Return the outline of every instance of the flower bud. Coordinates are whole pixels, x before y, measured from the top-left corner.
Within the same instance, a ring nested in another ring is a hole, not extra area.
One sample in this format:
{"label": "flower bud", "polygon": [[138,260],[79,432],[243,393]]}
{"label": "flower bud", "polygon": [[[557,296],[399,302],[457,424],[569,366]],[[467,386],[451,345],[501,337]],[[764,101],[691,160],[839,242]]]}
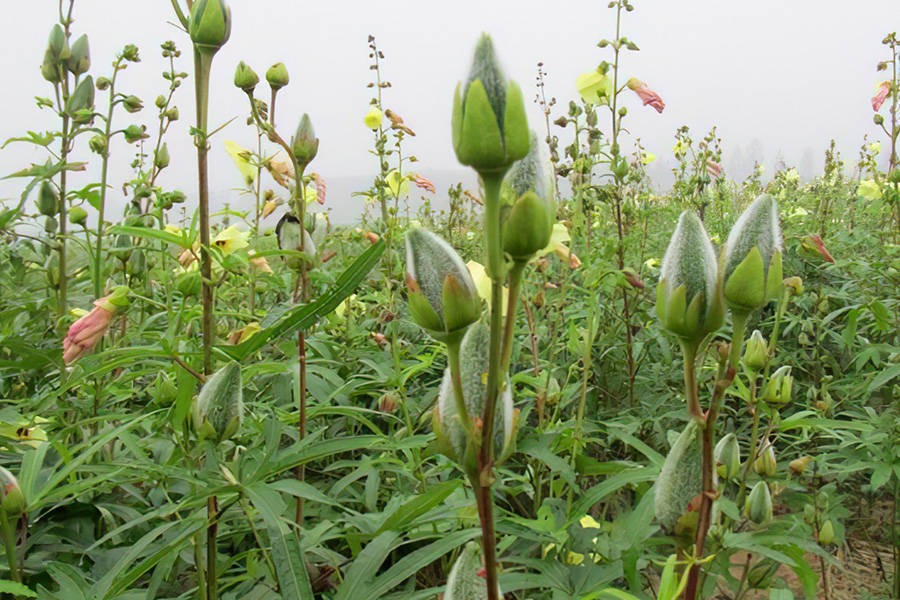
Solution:
{"label": "flower bud", "polygon": [[140,98],[134,95],[129,95],[122,100],[122,104],[125,109],[128,113],[137,113],[143,109],[143,104]]}
{"label": "flower bud", "polygon": [[40,69],[42,77],[47,81],[51,83],[58,83],[61,81],[59,67],[58,63],[49,48],[48,48],[44,56]]}
{"label": "flower bud", "polygon": [[234,77],[234,85],[238,88],[251,95],[259,81],[259,77],[255,71],[243,61],[240,61],[236,69]]}
{"label": "flower bud", "polygon": [[[445,371],[438,397],[437,405],[433,417],[433,425],[440,449],[447,457],[461,465],[470,477],[477,476],[477,449],[480,445],[482,435],[479,423],[483,416],[485,400],[487,395],[487,374],[489,367],[489,348],[490,330],[482,321],[472,326],[463,337],[460,346],[460,372],[467,423],[461,415],[453,388],[449,366]],[[516,414],[514,410],[510,383],[506,377],[503,390],[497,403],[494,424],[495,451],[498,465],[510,455],[514,447]],[[468,439],[470,431],[475,439]]]}
{"label": "flower bud", "polygon": [[154,104],[158,109],[162,110],[166,106],[167,102],[167,98],[163,95],[159,95],[155,100]]}
{"label": "flower bud", "polygon": [[801,278],[796,276],[792,276],[784,279],[782,284],[791,291],[795,295],[799,295],[803,294],[803,283]]}
{"label": "flower bud", "polygon": [[454,149],[458,159],[462,164],[471,166],[478,171],[503,171],[515,161],[522,158],[529,152],[529,133],[522,92],[515,82],[507,82],[497,60],[490,36],[483,34],[476,46],[472,65],[465,87],[458,83],[454,96],[452,119],[452,137]]}
{"label": "flower bud", "polygon": [[67,69],[77,77],[85,73],[90,69],[91,63],[89,45],[87,35],[82,35],[71,45],[71,54],[66,63]]}
{"label": "flower bud", "polygon": [[763,477],[773,477],[776,472],[777,466],[774,448],[768,439],[763,442],[753,466],[756,473]]}
{"label": "flower bud", "polygon": [[424,229],[417,228],[408,232],[405,239],[406,251],[407,284],[409,288],[409,309],[413,320],[438,340],[445,341],[451,336],[460,337],[471,324],[478,320],[481,314],[481,301],[468,268],[453,248],[437,235]]}
{"label": "flower bud", "polygon": [[834,543],[835,537],[834,527],[831,520],[826,520],[821,527],[818,534],[819,545],[826,546]]}
{"label": "flower bud", "polygon": [[695,421],[690,421],[672,446],[666,458],[655,485],[655,516],[660,525],[668,532],[674,531],[681,517],[687,512],[690,501],[702,491],[702,471],[701,440],[698,426]]}
{"label": "flower bud", "polygon": [[149,137],[146,131],[146,127],[142,125],[129,125],[123,132],[127,143],[135,143],[141,140]]}
{"label": "flower bud", "polygon": [[771,299],[778,299],[782,289],[782,252],[783,242],[776,201],[770,195],[762,194],[742,214],[730,232],[722,253],[722,270],[725,302],[733,312],[747,314],[762,307]]}
{"label": "flower bud", "polygon": [[267,71],[265,75],[267,81],[273,91],[277,91],[286,86],[290,80],[288,71],[283,63],[279,62],[271,66]]}
{"label": "flower bud", "polygon": [[364,117],[364,123],[367,128],[372,129],[378,129],[382,123],[383,115],[382,111],[374,106],[368,110]]}
{"label": "flower bud", "polygon": [[10,471],[3,467],[0,467],[0,509],[10,517],[17,517],[26,511],[26,501],[23,493],[16,478]]}
{"label": "flower bud", "polygon": [[201,439],[207,439],[219,442],[229,439],[236,433],[243,419],[242,381],[240,364],[232,360],[207,379],[192,406],[192,421],[195,433]]}
{"label": "flower bud", "polygon": [[172,107],[165,113],[166,117],[169,121],[177,121],[179,118],[179,112],[177,107]]}
{"label": "flower bud", "polygon": [[767,402],[778,404],[783,404],[789,402],[791,397],[793,379],[790,366],[782,366],[771,375],[765,389],[764,397]]}
{"label": "flower bud", "polygon": [[812,457],[807,455],[790,461],[789,466],[790,470],[794,473],[799,475],[803,473],[808,465],[812,461]]}
{"label": "flower bud", "polygon": [[63,341],[63,358],[65,363],[69,364],[91,351],[105,334],[115,314],[129,304],[128,295],[130,291],[127,286],[117,286],[110,295],[99,299],[94,302],[94,308],[71,325]]}
{"label": "flower bud", "polygon": [[768,347],[766,341],[759,330],[755,330],[746,343],[744,350],[743,361],[745,368],[752,372],[757,372],[765,368],[768,363]]}
{"label": "flower bud", "polygon": [[875,113],[873,120],[875,124],[881,126],[884,122],[884,117],[880,114]]}
{"label": "flower bud", "polygon": [[95,153],[102,156],[107,152],[108,145],[106,136],[102,134],[97,134],[92,136],[88,143],[90,150]]}
{"label": "flower bud", "polygon": [[202,51],[209,53],[214,53],[228,41],[231,31],[231,13],[230,9],[223,0],[196,0],[191,8],[189,31],[192,42]]}
{"label": "flower bud", "polygon": [[75,89],[69,97],[66,108],[66,112],[76,124],[85,124],[92,120],[93,116],[95,89],[92,77],[89,75],[81,80]]}
{"label": "flower bud", "polygon": [[726,479],[733,479],[739,474],[741,461],[739,444],[737,438],[734,433],[729,433],[720,439],[715,448],[714,453],[718,467],[717,469],[720,476]]}
{"label": "flower bud", "polygon": [[154,160],[154,165],[159,169],[163,169],[167,167],[170,163],[170,155],[168,150],[167,143],[163,143],[163,144],[156,153]]}
{"label": "flower bud", "polygon": [[746,500],[744,512],[750,521],[758,525],[763,525],[769,522],[773,516],[773,509],[771,493],[765,481],[759,481],[752,489]]}
{"label": "flower bud", "polygon": [[529,154],[514,163],[502,181],[500,196],[505,209],[503,217],[503,250],[515,260],[526,261],[535,253],[545,248],[549,243],[556,217],[556,209],[554,199],[550,163],[544,157],[536,134],[532,131]]}
{"label": "flower bud", "polygon": [[70,223],[77,225],[83,225],[87,222],[88,215],[86,211],[83,207],[79,206],[75,206],[70,209],[68,213],[68,219]]}
{"label": "flower bud", "polygon": [[697,344],[708,334],[718,329],[725,317],[717,271],[715,252],[701,221],[695,212],[689,210],[682,212],[662,262],[660,280],[657,290],[656,313],[665,329],[692,344]]}
{"label": "flower bud", "polygon": [[50,217],[55,216],[59,209],[59,199],[56,191],[52,184],[48,181],[44,181],[40,186],[36,205],[41,214]]}
{"label": "flower bud", "polygon": [[55,233],[57,231],[59,224],[56,218],[52,216],[46,216],[45,223],[44,227],[45,231],[49,234]]}
{"label": "flower bud", "polygon": [[[481,575],[482,565],[480,558],[480,546],[474,542],[468,542],[455,562],[449,574],[444,594],[442,600],[485,600],[488,596],[487,586],[485,578]],[[498,598],[503,596],[498,586],[497,594]]]}
{"label": "flower bud", "polygon": [[55,24],[51,30],[48,42],[47,52],[46,56],[57,64],[61,64],[68,60],[71,54],[68,46],[68,42],[64,31],[61,25]]}
{"label": "flower bud", "polygon": [[300,166],[304,168],[314,159],[317,154],[319,144],[319,140],[315,135],[314,129],[308,114],[304,113],[302,116],[295,134],[291,141],[291,149]]}

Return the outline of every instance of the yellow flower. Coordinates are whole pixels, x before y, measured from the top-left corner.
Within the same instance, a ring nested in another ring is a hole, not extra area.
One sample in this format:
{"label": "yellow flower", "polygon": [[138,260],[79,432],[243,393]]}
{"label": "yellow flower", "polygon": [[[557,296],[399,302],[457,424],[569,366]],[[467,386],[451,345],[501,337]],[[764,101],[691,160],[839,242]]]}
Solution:
{"label": "yellow flower", "polygon": [[390,171],[386,177],[385,181],[392,196],[398,198],[407,196],[409,191],[408,176],[402,176],[398,170],[395,169]]}
{"label": "yellow flower", "polygon": [[583,100],[588,103],[595,104],[608,104],[613,92],[613,83],[612,79],[609,75],[601,73],[597,69],[584,73],[578,76],[575,81],[576,87]]}
{"label": "yellow flower", "polygon": [[268,217],[276,208],[278,206],[278,202],[274,200],[270,200],[265,203],[262,210],[261,216],[264,218]]}
{"label": "yellow flower", "polygon": [[170,224],[166,224],[168,225],[165,225],[165,231],[172,234],[179,235],[181,234],[181,229],[178,227]]}
{"label": "yellow flower", "polygon": [[[487,302],[489,307],[491,303],[492,287],[492,281],[487,275],[484,266],[475,261],[468,261],[467,266],[471,275],[479,296]],[[502,311],[505,315],[505,310],[508,303],[508,289],[504,286],[503,290]]]}
{"label": "yellow flower", "polygon": [[225,141],[224,144],[226,151],[231,157],[243,178],[244,182],[248,185],[252,185],[255,180],[257,172],[257,168],[250,163],[251,153],[232,141]]}
{"label": "yellow flower", "polygon": [[23,420],[15,423],[0,422],[0,437],[18,441],[24,445],[36,448],[43,442],[48,440],[47,434],[39,425],[50,421],[41,417],[35,417],[32,421],[28,422]]}
{"label": "yellow flower", "polygon": [[236,226],[232,225],[218,234],[213,241],[213,245],[220,249],[225,256],[229,255],[248,246],[249,231],[245,232],[241,232]]}
{"label": "yellow flower", "polygon": [[652,163],[656,160],[656,156],[654,154],[647,152],[643,152],[642,155],[641,161],[643,165],[648,165]]}
{"label": "yellow flower", "polygon": [[880,154],[881,148],[881,143],[880,141],[876,141],[868,145],[868,147],[869,151],[876,155]]}
{"label": "yellow flower", "polygon": [[371,129],[375,129],[379,128],[382,122],[382,112],[378,108],[373,106],[364,116],[364,123],[367,128]]}
{"label": "yellow flower", "polygon": [[876,182],[870,179],[861,181],[857,190],[857,195],[860,199],[871,202],[880,200],[882,196],[882,191]]}

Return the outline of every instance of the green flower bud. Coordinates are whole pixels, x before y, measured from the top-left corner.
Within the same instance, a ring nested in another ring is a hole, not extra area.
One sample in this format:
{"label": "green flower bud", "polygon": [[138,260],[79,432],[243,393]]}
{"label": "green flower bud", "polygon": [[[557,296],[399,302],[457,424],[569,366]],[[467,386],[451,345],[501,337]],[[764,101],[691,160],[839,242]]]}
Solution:
{"label": "green flower bud", "polygon": [[803,286],[803,282],[801,278],[796,276],[792,276],[784,279],[782,284],[794,295],[801,295],[804,289]]}
{"label": "green flower bud", "polygon": [[879,126],[883,124],[884,122],[884,117],[880,114],[875,113],[874,118],[874,123]]}
{"label": "green flower bud", "polygon": [[[487,391],[487,374],[489,367],[489,351],[490,329],[482,322],[478,322],[465,333],[460,346],[460,372],[467,423],[461,417],[453,387],[449,367],[445,370],[433,419],[433,424],[440,449],[447,457],[461,465],[470,477],[477,476],[477,448],[480,444],[482,435],[480,427],[475,425],[482,419]],[[496,464],[502,463],[512,452],[514,447],[516,414],[513,405],[511,386],[507,379],[496,408],[494,423],[494,433]],[[469,431],[474,435],[476,439],[469,439]]]}
{"label": "green flower bud", "polygon": [[240,61],[236,69],[234,77],[234,85],[238,88],[251,95],[259,81],[259,77],[253,69],[243,61]]}
{"label": "green flower bud", "polygon": [[89,45],[87,35],[81,35],[71,47],[71,54],[66,63],[67,69],[76,76],[86,73],[90,69],[91,63]]}
{"label": "green flower bud", "polygon": [[483,34],[476,46],[472,66],[465,87],[458,83],[454,96],[452,122],[452,136],[454,149],[458,159],[462,164],[471,166],[480,172],[502,171],[508,168],[513,162],[526,156],[529,149],[529,133],[522,92],[515,82],[507,82],[497,60],[490,36]]}
{"label": "green flower bud", "polygon": [[[451,569],[442,600],[485,600],[488,596],[487,585],[484,577],[478,574],[482,567],[480,556],[480,546],[474,542],[468,542],[455,562]],[[497,597],[502,597],[502,594],[498,588]]]}
{"label": "green flower bud", "polygon": [[743,361],[745,368],[752,372],[757,372],[765,368],[768,363],[768,347],[766,341],[759,330],[754,330],[753,334],[751,335],[744,348]]}
{"label": "green flower bud", "polygon": [[179,112],[177,107],[172,107],[166,112],[166,116],[169,121],[177,121],[179,118]]}
{"label": "green flower bud", "polygon": [[54,216],[47,216],[45,220],[44,228],[46,233],[51,234],[57,231],[59,224],[57,220]]}
{"label": "green flower bud", "polygon": [[159,95],[155,100],[155,103],[154,101],[156,107],[161,110],[166,106],[167,102],[167,98],[163,95]]}
{"label": "green flower bud", "polygon": [[142,125],[129,125],[123,132],[127,143],[135,143],[141,140],[150,137],[146,132],[146,127]]}
{"label": "green flower bud", "polygon": [[140,98],[134,95],[129,95],[122,100],[122,104],[126,111],[130,113],[137,113],[143,109],[143,104]]}
{"label": "green flower bud", "polygon": [[468,327],[479,319],[482,308],[475,284],[467,267],[453,248],[437,235],[424,229],[417,228],[408,232],[405,239],[407,271],[406,279],[409,290],[409,308],[412,318],[431,335],[442,342],[452,336],[460,337]]}
{"label": "green flower bud", "polygon": [[304,113],[302,116],[295,134],[291,141],[291,148],[300,166],[304,168],[314,159],[317,154],[320,139],[316,138],[314,129],[308,114]]}
{"label": "green flower bud", "polygon": [[195,433],[201,439],[209,439],[218,443],[232,437],[237,431],[243,419],[242,381],[240,363],[231,361],[207,379],[192,406],[192,421]]}
{"label": "green flower bud", "polygon": [[718,475],[726,479],[733,479],[739,475],[741,461],[739,443],[734,433],[729,433],[721,438],[715,447],[714,452],[717,464]]}
{"label": "green flower bud", "polygon": [[70,209],[68,213],[68,219],[70,223],[77,225],[84,225],[87,221],[88,216],[87,212],[83,207],[79,206],[75,206]]}
{"label": "green flower bud", "polygon": [[111,80],[107,77],[101,75],[96,81],[95,87],[100,91],[104,91],[108,89],[112,84]]}
{"label": "green flower bud", "polygon": [[105,154],[107,150],[108,146],[107,140],[104,134],[95,134],[89,141],[89,147],[91,151],[101,156]]}
{"label": "green flower bud", "polygon": [[288,84],[290,80],[288,71],[283,63],[279,62],[271,66],[267,71],[265,75],[266,79],[272,90],[277,91]]}
{"label": "green flower bud", "polygon": [[61,25],[55,24],[51,30],[48,43],[47,56],[57,64],[61,64],[68,60],[71,55],[65,33]]}
{"label": "green flower bud", "polygon": [[76,124],[85,124],[90,122],[93,118],[95,90],[93,78],[89,75],[82,79],[67,100],[66,112]]}
{"label": "green flower bud", "polygon": [[760,449],[757,457],[754,462],[753,467],[756,473],[763,477],[773,477],[776,473],[777,465],[774,448],[769,439],[765,440]]}
{"label": "green flower bud", "polygon": [[668,532],[674,531],[679,521],[688,510],[689,502],[702,491],[702,471],[701,438],[698,425],[692,419],[678,437],[668,453],[655,485],[655,516],[660,525]]}
{"label": "green flower bud", "polygon": [[831,520],[826,520],[822,525],[819,531],[818,540],[820,545],[825,546],[832,544],[834,542],[835,538],[834,526]]}
{"label": "green flower bud", "polygon": [[784,404],[790,401],[791,397],[793,379],[790,366],[782,366],[771,375],[765,389],[764,397],[767,402],[777,404]]}
{"label": "green flower bud", "polygon": [[200,291],[202,281],[199,272],[194,271],[179,274],[176,280],[176,289],[185,297],[194,297],[198,295]]}
{"label": "green flower bud", "polygon": [[771,493],[765,481],[759,481],[752,489],[746,500],[744,512],[750,521],[758,525],[763,525],[769,522],[773,516],[773,509]]}
{"label": "green flower bud", "polygon": [[662,262],[660,282],[657,288],[656,312],[663,328],[692,344],[697,344],[707,335],[715,331],[721,326],[724,316],[715,252],[701,221],[694,211],[683,211]]}
{"label": "green flower bud", "polygon": [[42,77],[47,81],[51,83],[59,83],[61,80],[58,62],[50,49],[48,48],[45,53],[43,61],[40,68]]}
{"label": "green flower bud", "polygon": [[50,217],[55,216],[59,209],[59,200],[57,192],[50,182],[45,181],[40,185],[36,206],[41,214]]}
{"label": "green flower bud", "polygon": [[189,32],[192,41],[202,52],[214,53],[228,41],[231,31],[231,13],[230,9],[223,0],[198,0],[193,3],[191,10]]}
{"label": "green flower bud", "polygon": [[160,148],[156,153],[154,161],[154,165],[159,169],[163,169],[167,167],[170,163],[170,157],[167,145],[167,143],[163,143],[163,144]]}
{"label": "green flower bud", "polygon": [[525,157],[515,162],[505,176],[501,188],[501,200],[507,208],[503,224],[503,249],[515,260],[527,261],[532,255],[546,247],[549,242],[556,217],[556,209],[553,192],[552,173],[549,161],[545,159],[536,134],[532,131],[529,152]]}
{"label": "green flower bud", "polygon": [[781,228],[779,222],[777,202],[770,195],[762,194],[742,214],[730,232],[722,253],[722,268],[725,302],[733,312],[746,314],[760,308],[770,300],[778,298],[782,290],[782,252],[783,244]]}
{"label": "green flower bud", "polygon": [[10,517],[17,517],[26,511],[26,500],[16,478],[10,471],[3,467],[0,467],[0,509]]}

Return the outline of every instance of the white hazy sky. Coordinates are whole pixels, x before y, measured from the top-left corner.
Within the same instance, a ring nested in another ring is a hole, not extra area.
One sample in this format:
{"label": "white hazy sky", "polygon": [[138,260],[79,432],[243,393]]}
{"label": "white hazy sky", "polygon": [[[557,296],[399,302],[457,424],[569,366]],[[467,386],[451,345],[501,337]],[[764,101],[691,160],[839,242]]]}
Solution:
{"label": "white hazy sky", "polygon": [[[221,145],[229,138],[249,146],[255,138],[244,122],[246,97],[231,84],[236,62],[244,59],[262,75],[270,63],[284,61],[293,82],[279,94],[278,128],[289,136],[302,112],[310,113],[322,143],[313,169],[335,184],[329,202],[339,214],[356,213],[358,202],[339,183],[342,178],[373,175],[376,161],[368,152],[372,137],[361,121],[371,95],[367,35],[374,34],[385,56],[384,75],[393,84],[384,101],[419,134],[404,149],[421,159],[416,169],[427,176],[458,168],[450,143],[449,117],[454,84],[466,74],[473,45],[481,31],[492,33],[506,71],[532,99],[537,61],[544,61],[549,94],[560,98],[557,114],[575,97],[574,78],[609,56],[595,44],[614,32],[614,14],[605,1],[571,0],[562,2],[457,0],[451,2],[393,1],[379,3],[358,1],[232,0],[233,26],[232,38],[216,57],[213,70],[211,125],[240,117],[213,139],[211,163],[213,199],[241,203],[232,187],[241,183]],[[880,78],[873,65],[887,56],[880,39],[900,25],[897,0],[862,0],[853,3],[834,0],[634,0],[636,11],[626,15],[623,30],[642,50],[625,56],[625,74],[645,80],[667,103],[662,116],[630,97],[629,127],[660,160],[659,171],[670,161],[675,128],[689,124],[697,139],[715,124],[725,141],[726,156],[758,139],[769,166],[780,151],[790,165],[800,163],[804,151],[812,151],[817,171],[829,139],[834,138],[851,164],[865,133],[877,139],[869,101]],[[95,77],[108,73],[113,55],[129,42],[140,46],[142,61],[122,75],[120,89],[141,96],[148,108],[136,115],[119,114],[117,124],[154,123],[153,99],[165,90],[159,43],[172,38],[183,51],[181,69],[192,72],[188,36],[170,24],[175,19],[168,0],[77,0],[74,34],[89,33]],[[38,72],[47,36],[56,15],[57,0],[9,3],[1,26],[8,50],[0,55],[0,68],[5,80],[1,138],[54,126],[52,113],[36,109],[33,98],[52,94]],[[182,118],[168,138],[173,162],[160,183],[193,195],[195,160],[187,129],[194,119],[193,88],[190,79],[175,98]],[[112,201],[121,203],[121,184],[129,178],[132,151],[120,137],[113,147]],[[0,151],[0,173],[7,174],[45,156],[18,143]],[[0,198],[17,197],[20,183],[14,180],[0,183]],[[541,133],[544,120],[533,105],[530,122]],[[87,158],[86,137],[75,158]]]}

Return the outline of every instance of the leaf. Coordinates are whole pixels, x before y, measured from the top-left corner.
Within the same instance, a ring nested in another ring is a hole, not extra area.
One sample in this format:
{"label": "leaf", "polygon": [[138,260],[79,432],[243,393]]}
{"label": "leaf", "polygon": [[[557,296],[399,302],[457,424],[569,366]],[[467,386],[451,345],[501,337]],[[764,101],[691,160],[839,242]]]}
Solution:
{"label": "leaf", "polygon": [[876,390],[896,377],[900,375],[900,365],[894,365],[885,369],[875,377],[873,378],[868,387],[868,392],[870,393]]}
{"label": "leaf", "polygon": [[409,500],[396,509],[392,514],[388,516],[379,528],[376,533],[380,533],[390,530],[398,530],[439,505],[454,491],[458,488],[461,482],[460,480],[453,480],[433,486],[428,491]]}
{"label": "leaf", "polygon": [[338,278],[329,290],[313,302],[299,306],[289,311],[275,323],[259,332],[246,341],[234,346],[223,345],[215,346],[217,350],[235,360],[240,361],[261,348],[268,342],[281,336],[298,330],[308,328],[320,318],[334,310],[344,299],[350,295],[377,262],[385,248],[384,240],[380,240],[356,259]]}
{"label": "leaf", "polygon": [[580,500],[572,508],[567,526],[573,523],[589,512],[590,508],[602,499],[626,486],[654,480],[659,472],[657,468],[643,467],[623,472],[608,478],[603,482],[591,488],[582,494]]}
{"label": "leaf", "polygon": [[5,580],[0,580],[0,593],[6,593],[19,596],[37,597],[37,593],[24,585],[13,581]]}
{"label": "leaf", "polygon": [[370,593],[372,581],[380,566],[391,551],[398,536],[397,532],[385,531],[373,539],[356,558],[346,573],[345,577],[333,600],[358,600],[362,598],[369,600],[377,600]]}
{"label": "leaf", "polygon": [[156,239],[162,241],[173,244],[185,249],[190,247],[193,243],[193,239],[186,235],[177,235],[167,231],[144,227],[120,225],[116,225],[109,230],[110,235],[124,234],[135,237]]}

